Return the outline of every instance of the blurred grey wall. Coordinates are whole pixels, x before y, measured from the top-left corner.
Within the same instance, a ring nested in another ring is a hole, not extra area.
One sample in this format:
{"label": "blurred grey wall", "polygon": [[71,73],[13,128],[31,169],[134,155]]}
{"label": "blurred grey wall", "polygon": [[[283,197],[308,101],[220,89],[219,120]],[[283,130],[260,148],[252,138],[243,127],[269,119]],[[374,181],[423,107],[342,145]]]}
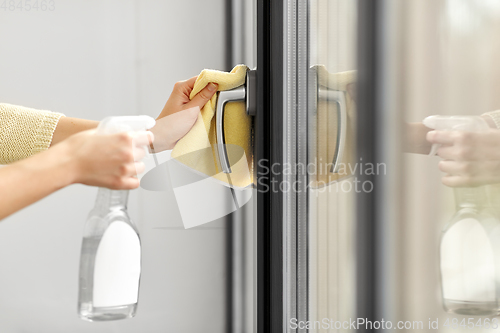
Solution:
{"label": "blurred grey wall", "polygon": [[[183,80],[198,74],[204,68],[224,69],[224,0],[155,1],[123,0],[55,0],[51,10],[0,9],[0,101],[8,103],[61,112],[69,116],[99,120],[110,115],[143,114],[155,116],[161,111],[176,81]],[[148,192],[141,189],[132,192],[129,204],[131,216],[140,228],[143,248],[143,266],[138,314],[135,319],[105,323],[90,323],[79,320],[76,313],[78,268],[81,236],[85,219],[95,200],[96,189],[75,184],[0,222],[0,333],[21,332],[223,332],[225,324],[225,229],[221,220],[193,230],[184,230],[172,192]],[[161,153],[160,161],[167,159],[169,153]]]}
{"label": "blurred grey wall", "polygon": [[[498,55],[500,51],[500,1],[437,0],[412,0],[403,2],[404,15],[398,30],[405,32],[404,43],[398,46],[403,55],[401,73],[402,108],[405,122],[418,122],[430,115],[477,115],[500,108],[500,67],[498,63]],[[404,222],[401,226],[401,247],[396,250],[405,260],[399,269],[401,288],[397,293],[402,305],[400,310],[404,320],[424,320],[439,318],[440,323],[457,317],[443,312],[441,296],[439,250],[441,232],[456,211],[453,190],[441,184],[442,173],[437,166],[440,160],[438,156],[430,157],[425,155],[405,154],[404,159],[405,198],[397,204],[405,209]],[[459,327],[458,332],[483,332],[482,328],[472,330]],[[458,331],[440,327],[441,332]]]}

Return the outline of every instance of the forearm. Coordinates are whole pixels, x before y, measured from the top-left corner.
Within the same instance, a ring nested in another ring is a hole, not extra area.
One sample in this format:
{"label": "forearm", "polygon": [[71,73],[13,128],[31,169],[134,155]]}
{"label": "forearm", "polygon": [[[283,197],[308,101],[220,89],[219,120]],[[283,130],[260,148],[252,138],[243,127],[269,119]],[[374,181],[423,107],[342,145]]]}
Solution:
{"label": "forearm", "polygon": [[63,145],[40,153],[31,157],[22,160],[5,167],[0,168],[0,177],[1,181],[0,190],[0,220],[33,203],[66,186],[73,182],[74,168],[71,161],[62,151],[67,148]]}
{"label": "forearm", "polygon": [[59,121],[57,125],[53,134],[51,145],[52,146],[64,140],[70,136],[79,132],[91,129],[97,128],[99,121],[88,120],[76,118],[66,117],[62,117]]}

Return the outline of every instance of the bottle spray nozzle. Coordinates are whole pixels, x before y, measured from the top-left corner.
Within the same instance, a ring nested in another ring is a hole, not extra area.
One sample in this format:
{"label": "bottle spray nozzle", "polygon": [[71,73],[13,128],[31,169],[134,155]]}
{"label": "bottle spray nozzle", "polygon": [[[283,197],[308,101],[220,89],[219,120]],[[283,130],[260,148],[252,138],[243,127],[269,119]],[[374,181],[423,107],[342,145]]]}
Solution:
{"label": "bottle spray nozzle", "polygon": [[155,125],[155,121],[152,117],[144,115],[137,116],[124,116],[108,117],[102,120],[99,124],[97,131],[98,134],[112,134],[121,132],[136,131],[144,131],[151,128]]}
{"label": "bottle spray nozzle", "polygon": [[[461,131],[478,132],[482,132],[488,130],[489,126],[484,119],[478,116],[448,116],[435,115],[427,117],[423,120],[423,124],[427,127],[437,130],[445,130],[449,131],[456,130]],[[433,144],[431,151],[429,155],[431,156],[435,155],[440,144]]]}

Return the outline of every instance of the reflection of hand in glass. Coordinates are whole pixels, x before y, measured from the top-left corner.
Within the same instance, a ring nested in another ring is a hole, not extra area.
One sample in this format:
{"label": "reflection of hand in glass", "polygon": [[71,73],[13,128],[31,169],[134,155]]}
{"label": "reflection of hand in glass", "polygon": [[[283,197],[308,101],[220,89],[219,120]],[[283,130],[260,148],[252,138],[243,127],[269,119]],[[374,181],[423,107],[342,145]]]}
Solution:
{"label": "reflection of hand in glass", "polygon": [[[405,123],[404,133],[404,152],[410,153],[423,154],[430,154],[432,144],[427,140],[427,133],[433,130],[427,127],[421,123]],[[482,118],[485,119],[488,124],[491,128],[497,128],[491,117],[487,115],[483,115]]]}
{"label": "reflection of hand in glass", "polygon": [[427,135],[428,141],[433,144],[441,144],[441,146],[437,151],[437,155],[444,159],[439,162],[439,169],[447,174],[441,179],[444,185],[452,187],[465,187],[478,186],[487,184],[500,183],[500,130],[496,129],[491,129],[486,132],[443,131],[430,131]]}
{"label": "reflection of hand in glass", "polygon": [[460,187],[477,186],[495,183],[500,183],[500,131],[490,115],[482,115],[491,128],[489,131],[481,133],[477,132],[447,131],[436,131],[426,127],[421,123],[407,123],[405,129],[406,137],[405,152],[424,154],[429,154],[433,143],[441,145],[436,154],[445,160],[439,162],[439,169],[447,174],[441,179],[444,185],[452,187]]}

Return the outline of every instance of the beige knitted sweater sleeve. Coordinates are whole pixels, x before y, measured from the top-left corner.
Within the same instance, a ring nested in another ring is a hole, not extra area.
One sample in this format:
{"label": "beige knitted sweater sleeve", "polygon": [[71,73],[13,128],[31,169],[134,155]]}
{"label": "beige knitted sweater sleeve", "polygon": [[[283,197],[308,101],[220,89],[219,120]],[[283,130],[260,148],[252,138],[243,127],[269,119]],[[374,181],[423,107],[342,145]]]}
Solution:
{"label": "beige knitted sweater sleeve", "polygon": [[51,143],[53,134],[60,119],[64,114],[38,110],[7,104],[0,103],[0,164],[7,164],[30,156],[44,150],[48,149]]}

